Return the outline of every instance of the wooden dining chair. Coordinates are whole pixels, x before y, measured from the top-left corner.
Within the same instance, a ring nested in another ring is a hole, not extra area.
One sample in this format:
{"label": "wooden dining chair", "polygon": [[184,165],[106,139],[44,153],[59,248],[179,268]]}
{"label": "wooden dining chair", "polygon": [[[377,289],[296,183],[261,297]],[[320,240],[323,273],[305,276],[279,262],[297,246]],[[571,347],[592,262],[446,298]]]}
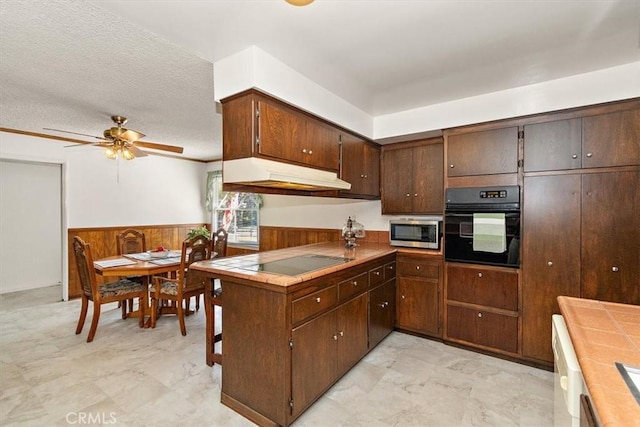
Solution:
{"label": "wooden dining chair", "polygon": [[[193,238],[185,240],[182,245],[180,266],[177,271],[175,278],[153,276],[153,288],[151,292],[151,327],[155,328],[158,315],[164,314],[177,314],[182,335],[186,336],[185,316],[192,313],[185,306],[187,301],[194,296],[198,297],[204,293],[204,277],[195,271],[188,268],[193,262],[210,259],[212,246],[209,239],[203,236],[197,236]],[[174,302],[174,307],[159,307],[159,300],[165,300]]]}
{"label": "wooden dining chair", "polygon": [[87,343],[93,341],[97,328],[101,312],[101,305],[117,301],[122,302],[129,299],[138,298],[140,309],[139,326],[144,327],[144,314],[146,310],[146,303],[148,296],[148,288],[140,283],[133,282],[127,279],[121,279],[115,282],[98,285],[90,245],[86,243],[76,235],[73,240],[73,249],[82,290],[82,307],[75,334],[80,334],[83,328],[88,309],[88,302],[93,301],[93,313],[91,325],[87,339]]}
{"label": "wooden dining chair", "polygon": [[[215,334],[215,307],[222,307],[223,304],[221,284],[219,279],[211,278],[205,294],[206,334],[206,361],[207,365],[212,366],[216,363],[222,366],[222,352],[215,352],[215,345],[222,340],[222,332]],[[221,228],[215,232],[214,236],[212,252],[216,258],[226,256],[228,237],[227,231]],[[216,287],[216,283],[220,284]]]}
{"label": "wooden dining chair", "polygon": [[[144,233],[134,229],[127,229],[116,235],[116,241],[117,255],[122,256],[120,255],[146,252],[147,249],[146,244],[146,238]],[[120,303],[122,311],[122,317],[123,319],[127,318],[128,312],[134,312],[133,303],[133,299]],[[136,282],[143,283],[142,277],[129,277],[128,279]]]}

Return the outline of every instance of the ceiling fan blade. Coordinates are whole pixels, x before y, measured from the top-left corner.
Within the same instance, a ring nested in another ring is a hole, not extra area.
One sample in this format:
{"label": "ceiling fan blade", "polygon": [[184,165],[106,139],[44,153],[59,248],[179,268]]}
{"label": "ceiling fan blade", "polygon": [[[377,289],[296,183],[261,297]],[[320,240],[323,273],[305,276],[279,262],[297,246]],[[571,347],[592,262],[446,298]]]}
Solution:
{"label": "ceiling fan blade", "polygon": [[183,153],[183,147],[154,143],[150,142],[136,141],[135,143],[137,146],[156,150],[167,151],[180,154]]}
{"label": "ceiling fan blade", "polygon": [[67,145],[63,146],[63,148],[83,147],[90,146],[99,146],[103,147],[106,146],[110,146],[111,144],[104,142],[86,142],[81,144]]}
{"label": "ceiling fan blade", "polygon": [[120,133],[119,138],[129,142],[134,142],[144,137],[146,135],[139,132],[132,130],[127,130],[121,134]]}
{"label": "ceiling fan blade", "polygon": [[105,138],[93,135],[68,131],[50,128],[43,128],[44,130],[48,130],[65,133],[90,137],[98,139],[105,140]]}
{"label": "ceiling fan blade", "polygon": [[148,156],[148,154],[133,145],[128,145],[127,148],[133,153],[136,158]]}

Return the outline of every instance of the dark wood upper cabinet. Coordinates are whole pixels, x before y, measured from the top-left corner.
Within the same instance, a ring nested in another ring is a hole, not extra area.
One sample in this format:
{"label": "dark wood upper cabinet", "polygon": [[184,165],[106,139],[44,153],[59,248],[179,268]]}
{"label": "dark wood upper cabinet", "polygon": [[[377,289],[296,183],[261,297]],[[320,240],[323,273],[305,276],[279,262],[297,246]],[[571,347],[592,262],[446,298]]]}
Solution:
{"label": "dark wood upper cabinet", "polygon": [[583,152],[582,163],[584,168],[613,166],[636,165],[640,164],[640,108],[598,115],[584,117],[582,121],[583,127]]}
{"label": "dark wood upper cabinet", "polygon": [[635,165],[640,164],[640,107],[615,112],[526,125],[524,127],[524,171],[528,172]]}
{"label": "dark wood upper cabinet", "polygon": [[339,171],[341,129],[285,103],[253,90],[250,90],[223,100],[223,160],[239,159],[255,156],[333,171]]}
{"label": "dark wood upper cabinet", "polygon": [[452,177],[476,175],[504,174],[517,172],[518,164],[518,126],[504,128],[447,135],[447,176]]}
{"label": "dark wood upper cabinet", "polygon": [[434,140],[426,140],[392,146],[383,147],[382,154],[382,214],[443,214],[443,146],[441,137]]}
{"label": "dark wood upper cabinet", "polygon": [[582,150],[582,122],[580,118],[571,119],[540,123],[524,126],[524,171],[529,172],[549,170],[576,169],[581,168]]}
{"label": "dark wood upper cabinet", "polygon": [[341,179],[350,183],[352,186],[350,190],[341,191],[341,194],[352,196],[362,196],[365,198],[380,198],[380,147],[371,143],[367,142],[363,139],[350,134],[342,133],[341,138],[342,161],[341,168]]}

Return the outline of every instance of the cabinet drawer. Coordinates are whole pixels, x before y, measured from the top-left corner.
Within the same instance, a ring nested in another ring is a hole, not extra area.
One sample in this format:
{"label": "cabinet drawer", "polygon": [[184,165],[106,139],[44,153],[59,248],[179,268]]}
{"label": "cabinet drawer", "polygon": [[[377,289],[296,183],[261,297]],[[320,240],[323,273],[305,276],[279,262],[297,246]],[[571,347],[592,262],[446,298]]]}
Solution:
{"label": "cabinet drawer", "polygon": [[339,296],[339,300],[343,302],[356,295],[367,290],[368,286],[367,279],[367,272],[361,274],[344,281],[343,281],[338,284]]}
{"label": "cabinet drawer", "polygon": [[392,279],[396,277],[396,266],[395,262],[391,262],[393,263],[389,263],[384,266],[384,281],[387,281]]}
{"label": "cabinet drawer", "polygon": [[384,282],[384,266],[381,266],[376,268],[369,271],[369,284],[370,288],[373,288],[378,285]]}
{"label": "cabinet drawer", "polygon": [[299,299],[293,301],[292,306],[292,320],[294,324],[298,323],[311,317],[335,305],[338,299],[338,289],[336,285],[334,285],[318,291]]}
{"label": "cabinet drawer", "polygon": [[471,343],[515,353],[518,346],[518,317],[511,316],[462,307],[449,305],[447,309],[447,336],[450,338],[465,341]]}
{"label": "cabinet drawer", "polygon": [[423,260],[415,258],[399,258],[398,264],[399,274],[402,276],[418,276],[422,278],[435,279],[439,279],[440,271],[440,262],[435,261]]}
{"label": "cabinet drawer", "polygon": [[517,272],[509,272],[478,268],[479,269],[449,266],[447,269],[447,300],[451,300],[493,307],[507,310],[518,311],[518,277]]}

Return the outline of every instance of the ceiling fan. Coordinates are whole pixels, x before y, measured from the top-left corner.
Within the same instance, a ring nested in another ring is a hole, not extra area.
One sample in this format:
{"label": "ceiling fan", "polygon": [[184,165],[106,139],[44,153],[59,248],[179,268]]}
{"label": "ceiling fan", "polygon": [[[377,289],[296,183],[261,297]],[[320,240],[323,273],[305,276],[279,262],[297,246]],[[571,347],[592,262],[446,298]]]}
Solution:
{"label": "ceiling fan", "polygon": [[91,137],[101,141],[88,144],[106,148],[104,155],[110,159],[115,159],[119,156],[126,160],[131,160],[137,157],[143,157],[154,153],[141,150],[139,147],[181,154],[183,151],[183,147],[140,141],[145,135],[137,131],[124,128],[123,125],[127,122],[127,118],[119,115],[110,116],[115,125],[103,131],[103,136],[97,136],[63,130],[48,128],[43,129],[59,132]]}

